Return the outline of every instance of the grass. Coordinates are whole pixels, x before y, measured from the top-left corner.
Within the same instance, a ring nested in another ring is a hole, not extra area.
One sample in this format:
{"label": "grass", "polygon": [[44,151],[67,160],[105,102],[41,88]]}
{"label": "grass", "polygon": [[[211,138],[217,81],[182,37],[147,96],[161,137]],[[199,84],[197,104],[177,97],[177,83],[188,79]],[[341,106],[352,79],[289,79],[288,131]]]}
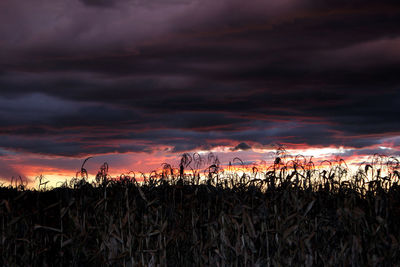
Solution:
{"label": "grass", "polygon": [[398,222],[400,214],[399,160],[374,154],[371,161],[360,166],[356,174],[350,177],[345,162],[341,160],[331,163],[324,169],[317,169],[312,161],[300,156],[289,158],[282,150],[278,150],[273,164],[263,170],[258,166],[251,167],[247,173],[232,167],[242,165],[240,159],[235,159],[226,170],[222,170],[217,157],[211,154],[206,159],[197,154],[184,154],[177,169],[165,163],[162,170],[149,175],[129,173],[113,180],[109,177],[107,163],[101,166],[94,182],[89,183],[84,163],[74,179],[57,188],[47,189],[43,177],[38,178],[39,189],[27,190],[18,179],[13,179],[13,185],[0,187],[0,266],[86,266],[90,265],[147,266],[298,266],[392,266],[400,264],[400,226]]}

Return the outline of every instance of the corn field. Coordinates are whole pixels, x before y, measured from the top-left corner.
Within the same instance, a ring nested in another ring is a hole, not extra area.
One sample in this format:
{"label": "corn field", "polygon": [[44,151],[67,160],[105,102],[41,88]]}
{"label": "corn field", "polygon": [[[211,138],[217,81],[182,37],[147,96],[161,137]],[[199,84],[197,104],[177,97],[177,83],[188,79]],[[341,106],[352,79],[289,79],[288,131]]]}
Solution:
{"label": "corn field", "polygon": [[[115,180],[108,176],[108,164],[101,166],[94,182],[88,182],[87,173],[83,165],[73,180],[55,188],[43,188],[41,179],[38,189],[28,189],[17,183],[0,187],[0,266],[244,266],[400,266],[400,207],[399,162],[394,158],[382,158],[362,165],[357,173],[349,177],[344,164],[339,163],[326,169],[317,170],[312,162],[299,157],[290,160],[278,154],[273,164],[263,171],[253,167],[249,173],[222,170],[216,157],[203,159],[197,154],[184,154],[178,169],[164,163],[162,170],[148,175],[126,174]],[[202,160],[208,167],[199,171]]]}

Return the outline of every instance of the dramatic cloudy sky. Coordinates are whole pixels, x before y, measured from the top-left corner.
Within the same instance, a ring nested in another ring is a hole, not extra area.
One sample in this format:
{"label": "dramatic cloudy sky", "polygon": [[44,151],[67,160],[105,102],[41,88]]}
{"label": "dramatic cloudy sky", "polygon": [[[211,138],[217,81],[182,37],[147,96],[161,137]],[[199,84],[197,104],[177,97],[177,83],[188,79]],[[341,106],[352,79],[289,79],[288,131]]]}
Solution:
{"label": "dramatic cloudy sky", "polygon": [[149,170],[188,151],[222,151],[229,157],[242,150],[242,157],[263,157],[263,149],[267,150],[277,143],[298,149],[340,149],[344,157],[377,152],[395,155],[400,149],[400,7],[396,1],[345,0],[341,1],[295,0],[82,0],[1,0],[0,6],[0,177],[4,180],[19,174],[31,180],[36,174],[61,175],[75,172],[84,157],[93,156],[92,173],[106,160],[115,171],[134,169]]}

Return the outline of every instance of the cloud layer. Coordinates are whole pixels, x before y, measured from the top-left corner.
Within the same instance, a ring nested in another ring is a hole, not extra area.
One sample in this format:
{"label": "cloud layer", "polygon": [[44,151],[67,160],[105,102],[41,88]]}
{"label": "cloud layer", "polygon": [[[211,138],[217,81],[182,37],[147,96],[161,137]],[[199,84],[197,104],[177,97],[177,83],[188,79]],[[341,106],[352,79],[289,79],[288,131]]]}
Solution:
{"label": "cloud layer", "polygon": [[343,146],[361,149],[381,145],[399,135],[400,96],[398,70],[400,66],[400,9],[395,1],[321,1],[312,0],[254,1],[250,4],[234,0],[211,1],[179,0],[164,1],[118,0],[91,1],[39,0],[34,3],[19,0],[0,2],[0,89],[0,148],[5,151],[55,156],[78,157],[97,154],[139,152],[153,153],[169,147],[174,152],[209,149],[216,146],[227,146],[243,150],[275,143],[309,146]]}

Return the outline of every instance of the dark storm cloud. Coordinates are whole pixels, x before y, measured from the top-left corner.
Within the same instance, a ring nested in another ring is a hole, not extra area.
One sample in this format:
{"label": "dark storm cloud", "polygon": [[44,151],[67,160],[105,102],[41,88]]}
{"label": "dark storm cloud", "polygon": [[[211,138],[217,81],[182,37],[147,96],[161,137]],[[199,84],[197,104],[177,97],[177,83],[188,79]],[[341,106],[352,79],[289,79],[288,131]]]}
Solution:
{"label": "dark storm cloud", "polygon": [[247,143],[243,142],[241,143],[240,143],[237,145],[232,149],[233,151],[240,150],[247,150],[251,149],[251,145],[250,147]]}
{"label": "dark storm cloud", "polygon": [[113,7],[115,5],[115,1],[113,0],[80,0],[82,3],[88,6],[101,7]]}
{"label": "dark storm cloud", "polygon": [[[86,154],[138,151],[151,151],[160,146],[172,146],[174,152],[210,148],[216,145],[230,145],[236,150],[276,142],[313,145],[342,145],[360,148],[380,144],[385,137],[397,136],[400,131],[398,104],[400,100],[398,70],[400,66],[400,10],[394,1],[375,2],[371,1],[255,1],[248,4],[241,1],[150,1],[127,1],[85,0],[73,2],[58,0],[62,10],[53,1],[41,0],[43,10],[40,5],[27,7],[18,2],[4,1],[0,13],[0,32],[4,37],[0,44],[0,121],[1,147],[10,150],[19,150],[37,153],[72,156]],[[3,10],[15,10],[14,17]]]}
{"label": "dark storm cloud", "polygon": [[190,1],[188,0],[136,0],[78,0],[81,2],[85,5],[91,7],[111,8],[120,5],[127,4],[139,6],[147,6],[166,5],[177,4],[190,3]]}

